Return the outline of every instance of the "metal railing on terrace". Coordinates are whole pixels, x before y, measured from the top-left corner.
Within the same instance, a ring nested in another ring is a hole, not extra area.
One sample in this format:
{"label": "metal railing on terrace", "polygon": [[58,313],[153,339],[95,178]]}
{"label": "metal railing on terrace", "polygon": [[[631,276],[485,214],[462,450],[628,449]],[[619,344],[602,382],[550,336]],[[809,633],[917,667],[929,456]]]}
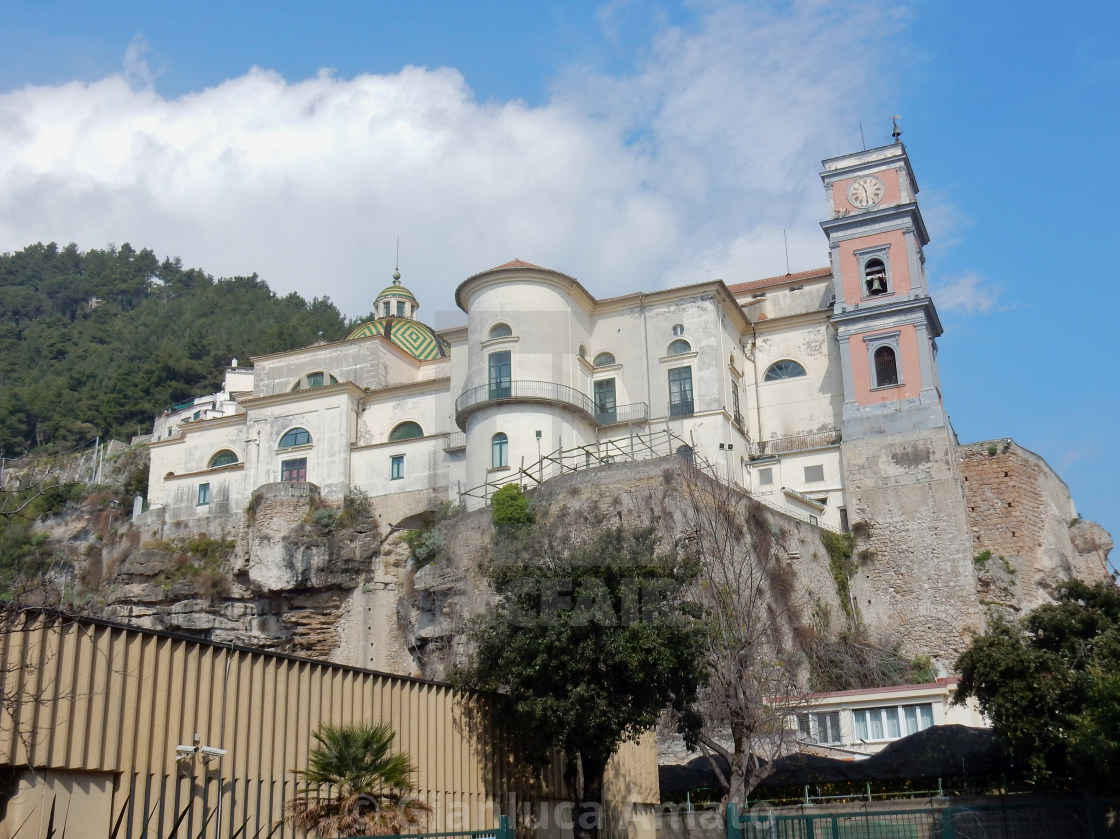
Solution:
{"label": "metal railing on terrace", "polygon": [[613,406],[601,406],[583,392],[568,386],[550,382],[526,380],[512,380],[499,383],[490,383],[465,390],[455,401],[456,424],[465,431],[467,417],[476,410],[493,403],[505,401],[524,402],[542,402],[565,405],[575,409],[600,426],[610,425],[618,423],[646,422],[649,415],[648,405],[644,402]]}
{"label": "metal railing on terrace", "polygon": [[752,459],[774,455],[802,451],[835,445],[841,443],[841,431],[837,429],[809,434],[793,435],[752,442],[748,444],[748,454]]}

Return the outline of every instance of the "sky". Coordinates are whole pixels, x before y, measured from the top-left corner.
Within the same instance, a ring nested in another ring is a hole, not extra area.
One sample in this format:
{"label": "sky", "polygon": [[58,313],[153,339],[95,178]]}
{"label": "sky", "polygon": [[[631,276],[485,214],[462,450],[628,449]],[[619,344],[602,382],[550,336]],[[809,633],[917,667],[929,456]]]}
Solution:
{"label": "sky", "polygon": [[421,300],[420,318],[440,328],[464,321],[452,293],[463,278],[516,257],[575,276],[598,297],[721,278],[730,284],[786,273],[815,268],[827,265],[821,159],[890,142],[891,118],[898,114],[932,241],[926,250],[928,276],[946,333],[938,341],[943,394],[961,442],[1009,438],[1046,458],[1068,483],[1080,513],[1120,536],[1120,386],[1107,369],[1118,329],[1116,235],[1120,173],[1114,159],[1120,115],[1120,3],[1105,0],[1051,1],[699,0],[510,0],[146,1],[4,0],[0,9],[0,253],[51,240],[87,249],[128,242],[220,277],[258,273],[276,292],[330,298],[351,318],[366,314],[398,261],[404,282]]}

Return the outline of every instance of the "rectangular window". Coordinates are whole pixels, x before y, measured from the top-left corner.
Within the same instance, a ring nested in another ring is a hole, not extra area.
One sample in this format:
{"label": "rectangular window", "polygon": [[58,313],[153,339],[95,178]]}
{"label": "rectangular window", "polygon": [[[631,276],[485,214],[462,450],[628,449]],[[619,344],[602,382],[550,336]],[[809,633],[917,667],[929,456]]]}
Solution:
{"label": "rectangular window", "polygon": [[396,314],[399,317],[405,317],[405,301],[398,301],[396,309],[397,309]]}
{"label": "rectangular window", "polygon": [[840,715],[838,710],[829,712],[823,712],[801,713],[797,715],[797,724],[799,735],[804,738],[813,740],[819,744],[835,744],[841,742],[840,727]]}
{"label": "rectangular window", "polygon": [[731,401],[732,415],[734,423],[742,428],[743,420],[740,410],[739,383],[733,376],[731,382]]}
{"label": "rectangular window", "polygon": [[771,485],[774,483],[773,472],[772,466],[766,468],[758,469],[756,473],[757,477],[757,481],[760,486]]}
{"label": "rectangular window", "polygon": [[805,483],[823,482],[824,478],[823,465],[804,466],[804,479]]}
{"label": "rectangular window", "polygon": [[201,506],[209,504],[210,496],[210,483],[202,483],[198,487],[197,505]]}
{"label": "rectangular window", "polygon": [[860,740],[872,740],[895,739],[924,730],[933,725],[932,703],[924,703],[915,705],[901,706],[891,706],[857,710],[853,711],[853,721],[856,738]]}
{"label": "rectangular window", "polygon": [[283,482],[306,482],[307,478],[307,458],[296,458],[282,461],[281,468],[281,476],[280,480]]}
{"label": "rectangular window", "polygon": [[616,388],[616,381],[613,377],[608,379],[594,381],[594,399],[596,420],[601,423],[612,423],[617,421]]}
{"label": "rectangular window", "polygon": [[510,398],[512,389],[511,351],[492,352],[488,357],[488,371],[489,399]]}
{"label": "rectangular window", "polygon": [[322,371],[308,374],[307,379],[308,388],[315,388],[322,387],[324,383],[324,375]]}
{"label": "rectangular window", "polygon": [[400,455],[395,455],[391,456],[390,473],[390,480],[404,479],[404,454]]}
{"label": "rectangular window", "polygon": [[669,404],[669,416],[682,416],[691,415],[694,411],[692,377],[691,366],[668,369],[669,393],[670,397]]}

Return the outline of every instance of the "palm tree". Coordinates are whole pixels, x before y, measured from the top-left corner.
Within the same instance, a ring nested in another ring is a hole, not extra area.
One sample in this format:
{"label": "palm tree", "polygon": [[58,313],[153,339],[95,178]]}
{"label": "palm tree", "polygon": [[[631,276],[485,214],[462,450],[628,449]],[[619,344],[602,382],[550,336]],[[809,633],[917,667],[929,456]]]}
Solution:
{"label": "palm tree", "polygon": [[313,735],[318,744],[310,750],[307,770],[297,771],[306,781],[306,786],[297,789],[295,797],[288,802],[286,820],[296,828],[319,837],[348,837],[404,833],[406,827],[417,825],[429,807],[408,794],[412,790],[411,775],[415,770],[407,755],[391,751],[395,735],[388,724],[370,725],[323,726]]}

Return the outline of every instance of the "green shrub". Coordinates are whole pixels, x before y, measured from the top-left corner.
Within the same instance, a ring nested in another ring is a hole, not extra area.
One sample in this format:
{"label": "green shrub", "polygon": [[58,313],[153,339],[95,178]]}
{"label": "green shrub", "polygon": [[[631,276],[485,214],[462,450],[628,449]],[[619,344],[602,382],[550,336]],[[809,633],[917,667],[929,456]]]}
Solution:
{"label": "green shrub", "polygon": [[534,518],[530,503],[518,485],[511,483],[505,485],[495,492],[491,499],[491,516],[493,524],[501,531],[515,531],[534,522]]}
{"label": "green shrub", "polygon": [[332,508],[324,507],[315,510],[311,515],[311,523],[314,529],[321,535],[332,535],[338,530],[340,525],[338,513]]}

